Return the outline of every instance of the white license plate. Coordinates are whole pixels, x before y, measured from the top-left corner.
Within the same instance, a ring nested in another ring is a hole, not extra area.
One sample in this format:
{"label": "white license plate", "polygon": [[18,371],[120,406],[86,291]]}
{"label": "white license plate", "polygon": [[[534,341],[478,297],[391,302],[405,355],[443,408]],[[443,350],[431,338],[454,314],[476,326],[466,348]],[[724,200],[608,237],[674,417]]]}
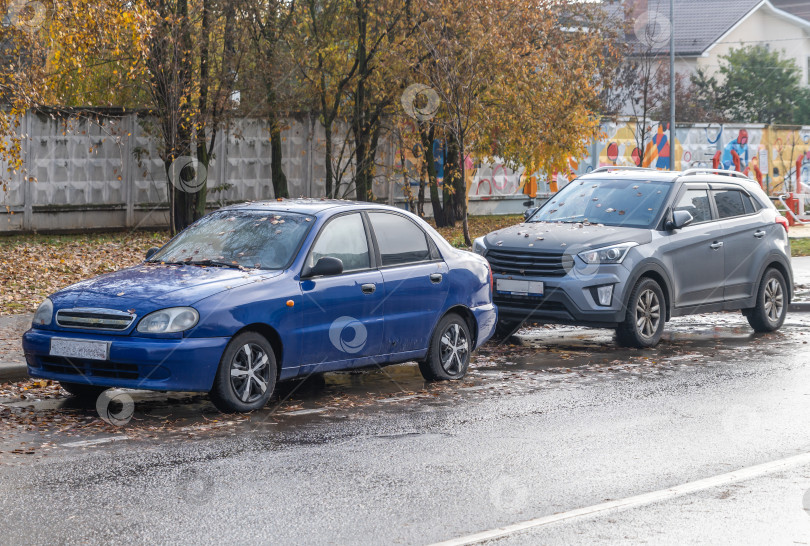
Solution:
{"label": "white license plate", "polygon": [[55,356],[79,358],[97,360],[106,360],[108,356],[109,343],[104,341],[79,340],[60,338],[51,338],[50,355]]}
{"label": "white license plate", "polygon": [[539,296],[543,295],[544,289],[544,283],[540,281],[518,280],[510,279],[496,279],[496,288],[498,292],[508,293],[515,295],[528,295]]}

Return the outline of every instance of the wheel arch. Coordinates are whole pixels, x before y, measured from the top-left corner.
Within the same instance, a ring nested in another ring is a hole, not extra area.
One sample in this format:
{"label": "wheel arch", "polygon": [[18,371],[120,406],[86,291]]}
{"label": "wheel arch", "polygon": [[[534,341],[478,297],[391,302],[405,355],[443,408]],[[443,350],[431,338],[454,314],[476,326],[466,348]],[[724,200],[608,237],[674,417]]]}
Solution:
{"label": "wheel arch", "polygon": [[246,332],[254,332],[259,334],[266,338],[272,347],[276,361],[277,371],[277,377],[280,377],[283,359],[283,344],[280,336],[274,328],[264,323],[253,323],[243,327],[231,337],[235,337]]}
{"label": "wheel arch", "polygon": [[478,333],[477,321],[474,315],[470,309],[464,305],[458,304],[448,309],[442,316],[437,323],[443,318],[450,314],[456,314],[462,317],[467,324],[473,339],[473,347],[477,347]]}
{"label": "wheel arch", "polygon": [[[785,281],[788,299],[787,303],[790,304],[792,300],[793,292],[792,274],[787,265],[781,260],[771,256],[766,262],[766,264],[762,269],[758,277],[756,285],[756,290],[758,291],[763,278],[768,269],[772,268],[775,269],[781,273]],[[756,295],[759,292],[755,292]]]}
{"label": "wheel arch", "polygon": [[649,278],[657,282],[661,288],[665,299],[665,305],[666,313],[665,322],[670,321],[672,314],[673,300],[671,284],[670,280],[664,269],[653,263],[649,263],[644,267],[639,269],[627,284],[628,288],[624,301],[624,310],[628,308],[633,289],[640,280],[644,278]]}

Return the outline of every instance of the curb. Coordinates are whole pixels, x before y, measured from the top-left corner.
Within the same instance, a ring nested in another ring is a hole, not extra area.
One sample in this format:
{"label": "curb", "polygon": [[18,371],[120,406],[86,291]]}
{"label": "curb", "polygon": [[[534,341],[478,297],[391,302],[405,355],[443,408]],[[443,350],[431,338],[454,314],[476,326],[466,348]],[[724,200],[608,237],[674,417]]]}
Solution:
{"label": "curb", "polygon": [[791,302],[789,305],[789,312],[796,312],[801,313],[810,312],[810,301],[804,301],[800,302]]}
{"label": "curb", "polygon": [[27,365],[23,363],[0,363],[0,383],[11,382],[28,378]]}

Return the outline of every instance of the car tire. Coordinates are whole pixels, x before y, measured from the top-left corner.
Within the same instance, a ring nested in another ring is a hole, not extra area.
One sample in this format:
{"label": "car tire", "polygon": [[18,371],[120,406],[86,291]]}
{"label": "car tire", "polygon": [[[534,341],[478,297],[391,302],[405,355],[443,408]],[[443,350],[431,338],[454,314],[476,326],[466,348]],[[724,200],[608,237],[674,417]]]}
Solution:
{"label": "car tire", "polygon": [[77,383],[65,382],[60,381],[60,386],[71,395],[77,398],[91,400],[97,399],[100,394],[105,391],[108,387],[97,386]]}
{"label": "car tire", "polygon": [[467,322],[459,315],[452,313],[442,317],[433,333],[426,358],[418,363],[420,370],[425,380],[455,380],[462,379],[466,374],[469,365],[472,349],[472,340]]}
{"label": "car tire", "polygon": [[522,327],[523,323],[522,321],[499,320],[496,325],[495,331],[491,339],[492,341],[499,342],[507,341],[513,335]]}
{"label": "car tire", "polygon": [[665,301],[662,289],[655,280],[648,278],[643,278],[636,284],[629,297],[625,320],[616,328],[616,338],[619,345],[627,347],[644,348],[653,347],[659,343],[663,332],[666,314],[665,309]]}
{"label": "car tire", "polygon": [[771,332],[780,328],[784,322],[787,312],[787,292],[785,279],[781,272],[770,267],[762,277],[757,292],[755,308],[744,310],[743,312],[752,328],[757,332]]}
{"label": "car tire", "polygon": [[255,332],[245,332],[234,337],[227,346],[221,359],[210,395],[211,400],[217,409],[224,413],[236,413],[253,411],[263,407],[273,394],[277,377],[277,368],[275,356],[272,346],[265,337]]}

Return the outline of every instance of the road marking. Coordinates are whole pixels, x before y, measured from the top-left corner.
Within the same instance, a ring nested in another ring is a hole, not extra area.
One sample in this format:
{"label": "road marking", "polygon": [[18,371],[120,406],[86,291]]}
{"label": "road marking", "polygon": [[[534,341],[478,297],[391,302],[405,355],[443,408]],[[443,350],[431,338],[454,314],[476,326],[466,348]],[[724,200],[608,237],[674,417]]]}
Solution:
{"label": "road marking", "polygon": [[459,546],[479,543],[500,538],[527,530],[546,526],[556,523],[590,516],[604,512],[621,510],[671,499],[732,483],[746,480],[798,466],[810,464],[810,452],[782,459],[679,485],[666,489],[603,503],[587,507],[542,517],[437,543],[432,546]]}
{"label": "road marking", "polygon": [[128,440],[129,438],[125,436],[114,436],[112,437],[104,438],[72,442],[61,444],[63,448],[64,447],[84,447],[108,443],[117,441]]}

